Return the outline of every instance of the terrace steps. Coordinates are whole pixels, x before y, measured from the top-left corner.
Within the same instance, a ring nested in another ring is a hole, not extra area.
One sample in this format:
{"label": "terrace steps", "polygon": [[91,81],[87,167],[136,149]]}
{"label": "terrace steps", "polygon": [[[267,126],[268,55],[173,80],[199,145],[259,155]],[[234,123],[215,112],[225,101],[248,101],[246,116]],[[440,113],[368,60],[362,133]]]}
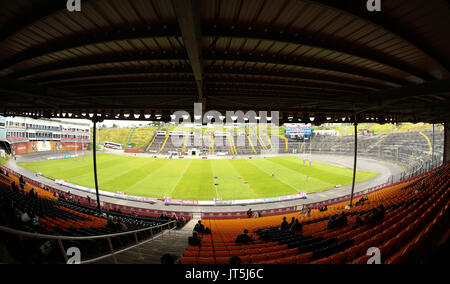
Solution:
{"label": "terrace steps", "polygon": [[[173,254],[179,257],[182,256],[187,246],[187,239],[191,236],[195,225],[199,219],[192,219],[180,230],[166,230],[155,236],[153,240],[139,247],[116,255],[117,262],[120,264],[160,264],[160,257],[167,253]],[[113,257],[99,261],[97,264],[114,264]]]}

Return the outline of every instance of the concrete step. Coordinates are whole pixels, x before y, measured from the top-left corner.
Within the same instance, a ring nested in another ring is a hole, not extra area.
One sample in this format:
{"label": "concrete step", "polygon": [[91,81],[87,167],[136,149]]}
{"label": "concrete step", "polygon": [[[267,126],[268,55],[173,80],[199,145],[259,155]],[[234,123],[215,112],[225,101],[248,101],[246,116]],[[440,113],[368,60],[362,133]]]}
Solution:
{"label": "concrete step", "polygon": [[[193,229],[198,220],[196,219],[192,219],[180,230],[167,230],[153,237],[153,239],[138,247],[122,253],[115,255],[118,264],[159,264],[161,256],[167,253],[173,254],[179,257],[182,256],[188,244],[188,239],[192,234]],[[97,262],[97,264],[114,264],[114,259],[111,257]]]}

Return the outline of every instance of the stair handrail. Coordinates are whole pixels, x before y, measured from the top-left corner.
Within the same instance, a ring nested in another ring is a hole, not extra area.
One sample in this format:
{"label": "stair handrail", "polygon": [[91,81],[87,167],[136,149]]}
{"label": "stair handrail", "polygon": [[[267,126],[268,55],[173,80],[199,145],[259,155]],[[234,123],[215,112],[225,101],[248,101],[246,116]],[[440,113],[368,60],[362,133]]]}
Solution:
{"label": "stair handrail", "polygon": [[[58,245],[66,263],[68,262],[67,254],[61,241],[82,241],[86,240],[107,239],[109,245],[110,253],[105,255],[88,260],[84,261],[80,261],[80,264],[86,264],[96,262],[103,259],[111,257],[113,258],[115,264],[118,264],[117,260],[116,255],[140,246],[150,241],[153,241],[154,236],[153,231],[155,229],[164,227],[168,227],[169,230],[174,230],[177,226],[177,222],[175,220],[159,225],[153,226],[131,231],[118,233],[101,235],[81,237],[65,236],[61,236],[42,234],[28,232],[10,228],[6,227],[0,225],[0,231],[6,233],[12,234],[24,237],[42,239],[50,240],[54,240],[58,241]],[[115,252],[110,238],[117,237],[133,234],[135,234],[136,244],[128,247],[119,251]],[[150,231],[151,235],[151,238],[138,242],[137,233],[146,231]],[[161,230],[161,234],[163,234],[165,230]],[[172,223],[175,226],[171,227]]]}

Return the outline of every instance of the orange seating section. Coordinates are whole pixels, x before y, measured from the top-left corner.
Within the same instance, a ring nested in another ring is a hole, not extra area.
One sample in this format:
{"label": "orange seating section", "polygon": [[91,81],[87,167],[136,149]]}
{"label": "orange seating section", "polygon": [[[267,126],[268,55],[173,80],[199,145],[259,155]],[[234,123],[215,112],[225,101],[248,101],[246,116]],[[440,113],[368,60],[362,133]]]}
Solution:
{"label": "orange seating section", "polygon": [[[328,221],[326,220],[303,226],[302,235],[322,236],[326,239],[337,237],[339,241],[353,239],[353,246],[343,251],[330,256],[310,261],[314,253],[298,254],[298,249],[288,249],[287,245],[281,246],[277,243],[256,241],[248,245],[235,245],[234,240],[245,228],[251,233],[259,229],[280,226],[282,216],[274,216],[259,218],[228,220],[203,220],[204,227],[209,227],[213,233],[209,235],[202,235],[202,247],[196,247],[188,246],[184,257],[193,262],[200,263],[223,263],[232,256],[246,257],[252,264],[305,263],[323,264],[334,263],[366,263],[371,256],[365,255],[370,247],[376,247],[381,250],[382,262],[390,263],[405,262],[412,251],[421,244],[429,232],[447,216],[450,180],[450,165],[446,164],[425,174],[396,185],[391,186],[369,194],[368,199],[364,204],[350,209],[344,209],[348,201],[329,206],[327,211],[323,212],[312,210],[310,217],[302,213],[296,213],[285,215],[289,221],[291,217],[298,218],[300,222],[311,221],[337,214],[343,211],[348,212],[355,212],[368,211],[382,204],[386,207],[399,204],[403,204],[413,201],[410,206],[400,206],[386,211],[384,218],[377,223],[353,229],[357,215],[348,218],[348,225],[342,228],[331,230],[326,229]],[[203,259],[201,255],[194,254],[190,251],[208,252],[207,259]]]}

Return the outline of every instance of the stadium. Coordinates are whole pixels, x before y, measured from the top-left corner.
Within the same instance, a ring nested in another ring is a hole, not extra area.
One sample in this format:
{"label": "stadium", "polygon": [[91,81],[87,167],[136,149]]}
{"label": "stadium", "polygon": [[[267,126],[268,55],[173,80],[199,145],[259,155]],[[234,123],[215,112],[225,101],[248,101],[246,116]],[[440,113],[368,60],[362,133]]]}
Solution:
{"label": "stadium", "polygon": [[41,264],[165,264],[200,265],[341,264],[431,264],[445,262],[449,236],[450,114],[450,44],[448,35],[450,4],[444,1],[289,0],[138,0],[32,1],[2,2],[0,30],[0,263]]}

